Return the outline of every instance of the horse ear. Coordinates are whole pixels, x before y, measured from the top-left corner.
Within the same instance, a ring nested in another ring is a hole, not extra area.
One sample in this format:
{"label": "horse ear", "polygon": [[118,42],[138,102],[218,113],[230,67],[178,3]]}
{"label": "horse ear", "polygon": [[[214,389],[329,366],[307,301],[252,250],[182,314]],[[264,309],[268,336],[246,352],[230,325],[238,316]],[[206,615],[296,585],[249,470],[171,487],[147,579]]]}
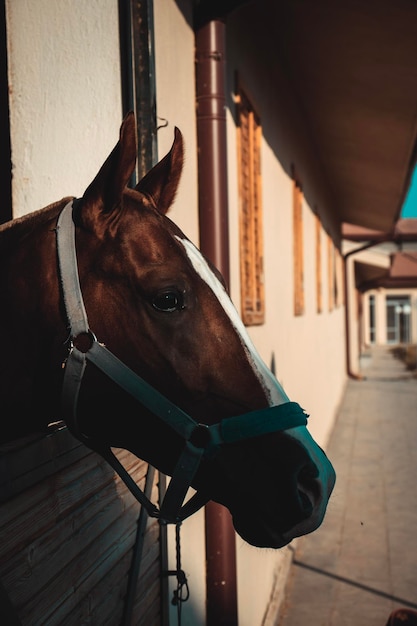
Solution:
{"label": "horse ear", "polygon": [[135,116],[133,112],[129,112],[125,117],[120,128],[120,136],[118,142],[106,160],[95,178],[86,190],[83,196],[81,220],[87,222],[93,220],[93,224],[97,221],[94,219],[102,213],[110,213],[120,206],[122,194],[135,168],[137,152]]}
{"label": "horse ear", "polygon": [[166,214],[174,200],[177,190],[182,171],[184,152],[182,135],[179,129],[175,126],[174,140],[171,149],[168,154],[147,173],[136,186],[136,190],[146,195],[151,198],[155,206],[160,213]]}

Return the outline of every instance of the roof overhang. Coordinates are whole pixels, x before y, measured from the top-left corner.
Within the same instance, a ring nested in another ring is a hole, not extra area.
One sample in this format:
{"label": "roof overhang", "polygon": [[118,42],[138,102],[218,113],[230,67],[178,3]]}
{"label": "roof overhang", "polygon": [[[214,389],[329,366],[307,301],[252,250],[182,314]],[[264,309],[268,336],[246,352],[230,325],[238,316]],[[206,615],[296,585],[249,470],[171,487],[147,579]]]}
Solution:
{"label": "roof overhang", "polygon": [[[335,2],[331,0],[286,0],[282,2],[259,2],[265,9],[265,23],[276,27],[271,48],[280,48],[283,61],[302,105],[316,150],[327,178],[331,182],[335,207],[341,221],[376,229],[389,230],[398,219],[414,166],[417,129],[417,3],[408,0],[352,1]],[[252,5],[254,11],[259,10],[257,3]]]}
{"label": "roof overhang", "polygon": [[417,252],[413,251],[403,251],[390,254],[390,263],[389,267],[383,267],[375,264],[366,259],[356,260],[354,264],[355,272],[355,284],[358,289],[363,292],[373,288],[417,288]]}
{"label": "roof overhang", "polygon": [[388,278],[389,274],[389,267],[386,268],[368,263],[359,261],[355,261],[354,267],[355,269],[355,285],[360,291],[364,291],[375,286]]}
{"label": "roof overhang", "polygon": [[354,242],[367,242],[375,244],[390,241],[398,244],[409,243],[413,243],[417,242],[417,219],[412,218],[398,220],[390,230],[386,231],[371,229],[347,223],[342,223],[342,238]]}
{"label": "roof overhang", "polygon": [[390,230],[399,217],[414,166],[417,130],[417,2],[402,0],[357,1],[307,0],[195,0],[195,5],[206,20],[218,16],[232,20],[236,14],[250,24],[253,37],[246,44],[252,47],[254,56],[261,47],[270,60],[269,72],[273,81],[274,68],[284,68],[301,108],[318,161],[330,186],[334,212],[340,221],[385,231]]}

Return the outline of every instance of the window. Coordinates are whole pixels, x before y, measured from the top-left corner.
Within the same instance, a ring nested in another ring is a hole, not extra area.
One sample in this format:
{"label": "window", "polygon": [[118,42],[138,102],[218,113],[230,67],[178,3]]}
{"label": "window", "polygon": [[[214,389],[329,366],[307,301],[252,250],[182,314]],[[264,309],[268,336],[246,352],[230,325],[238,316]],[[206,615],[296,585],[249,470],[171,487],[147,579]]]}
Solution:
{"label": "window", "polygon": [[329,311],[333,311],[335,304],[335,273],[334,252],[334,248],[333,241],[330,235],[328,233],[327,238],[327,246],[328,268],[328,307]]}
{"label": "window", "polygon": [[305,305],[304,302],[304,269],[303,230],[303,193],[301,185],[293,170],[293,256],[294,278],[294,314],[297,316],[304,314]]}
{"label": "window", "polygon": [[322,229],[319,215],[316,213],[315,219],[316,241],[316,299],[317,313],[321,313],[323,309],[322,296],[322,256],[321,237],[321,233]]}
{"label": "window", "polygon": [[259,118],[245,93],[240,88],[237,101],[238,125],[238,158],[239,180],[240,218],[240,262],[242,319],[246,325],[264,324],[265,311],[263,261],[262,205],[261,182],[261,142],[262,132]]}
{"label": "window", "polygon": [[340,250],[337,247],[335,250],[336,259],[335,257],[336,271],[336,275],[335,288],[336,292],[335,296],[336,302],[336,306],[339,307],[344,304],[344,283],[343,260],[342,255]]}
{"label": "window", "polygon": [[410,297],[398,295],[399,296],[386,296],[386,339],[388,344],[409,343],[410,341],[410,330],[411,304]]}
{"label": "window", "polygon": [[375,296],[370,294],[369,299],[369,344],[376,344],[376,327],[375,304]]}

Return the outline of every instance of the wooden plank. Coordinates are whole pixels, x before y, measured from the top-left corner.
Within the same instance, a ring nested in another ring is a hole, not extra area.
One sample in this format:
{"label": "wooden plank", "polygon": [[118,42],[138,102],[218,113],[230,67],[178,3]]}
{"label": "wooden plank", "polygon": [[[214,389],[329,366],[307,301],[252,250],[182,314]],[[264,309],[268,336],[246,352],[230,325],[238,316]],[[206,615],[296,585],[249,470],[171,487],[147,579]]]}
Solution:
{"label": "wooden plank", "polygon": [[[26,492],[24,497],[14,498],[5,505],[0,505],[0,526],[2,535],[12,537],[15,547],[19,535],[25,536],[28,524],[33,523],[35,509],[39,526],[38,531],[43,533],[45,528],[52,524],[56,524],[59,519],[69,514],[72,509],[79,506],[81,502],[90,498],[106,486],[114,483],[119,484],[113,471],[103,459],[94,453],[90,453],[82,462],[73,464],[64,471],[59,472],[49,481],[44,481],[34,488]],[[128,457],[132,459],[126,468],[130,472],[136,461],[140,469],[138,475],[135,474],[135,479],[139,484],[144,478],[147,465],[138,460],[127,452],[118,453],[119,459],[124,463]],[[7,552],[7,543],[3,542],[0,548],[0,556],[4,557]]]}
{"label": "wooden plank", "polygon": [[87,448],[73,437],[66,428],[61,428],[49,434],[21,440],[14,442],[14,446],[1,446],[0,451],[0,502],[6,501],[24,490],[29,488],[47,477],[91,453]]}
{"label": "wooden plank", "polygon": [[304,228],[303,223],[303,193],[301,185],[294,172],[293,187],[293,257],[294,279],[294,315],[298,316],[303,315],[305,311],[304,278],[304,241],[303,232]]}
{"label": "wooden plank", "polygon": [[98,624],[101,626],[107,624],[120,624],[123,612],[124,598],[127,585],[127,578],[126,573],[130,565],[129,553],[123,558],[119,562],[108,575],[101,579],[97,585],[87,594],[86,593],[82,599],[73,609],[64,615],[61,606],[57,613],[50,616],[48,625],[57,624],[61,626],[74,626],[74,624]]}
{"label": "wooden plank", "polygon": [[[41,482],[33,488],[26,490],[25,497],[15,497],[8,501],[6,506],[1,505],[1,523],[3,524],[13,520],[14,515],[19,518],[24,508],[35,508],[44,500],[49,497],[54,490],[64,484],[74,482],[93,468],[104,464],[101,458],[95,454],[90,452],[87,456],[82,459],[82,462],[76,462],[70,465],[64,471],[55,473],[49,480],[45,480]],[[31,503],[27,502],[27,497],[31,497]]]}
{"label": "wooden plank", "polygon": [[[28,536],[28,542],[23,549],[15,552],[8,561],[7,567],[2,567],[1,577],[6,585],[12,589],[16,600],[21,604],[28,600],[28,596],[33,595],[49,582],[75,554],[82,553],[83,549],[91,542],[91,532],[101,533],[123,513],[127,513],[125,509],[121,511],[120,502],[106,489],[100,499],[94,499],[94,506],[90,508],[89,504],[82,507],[82,511],[77,511],[70,517],[33,541]],[[15,595],[22,586],[19,596]]]}
{"label": "wooden plank", "polygon": [[0,555],[2,560],[6,558],[9,551],[22,551],[28,540],[28,532],[31,542],[39,537],[52,527],[62,518],[66,517],[74,509],[79,507],[81,503],[89,499],[113,481],[113,473],[104,462],[97,457],[91,455],[84,460],[90,471],[86,472],[84,467],[81,475],[88,476],[86,480],[74,479],[67,483],[68,475],[68,470],[61,476],[57,475],[53,480],[44,482],[18,498],[0,507],[0,521],[2,540],[0,547]]}
{"label": "wooden plank", "polygon": [[[98,479],[91,473],[85,476],[85,489],[78,483],[76,493],[86,493],[92,487],[90,499],[80,498],[79,505],[72,511],[67,510],[64,515],[56,516],[56,507],[46,501],[38,512],[39,524],[33,524],[33,518],[34,512],[31,508],[20,522],[21,539],[12,527],[4,544],[10,543],[9,550],[11,554],[6,565],[0,566],[0,577],[6,580],[12,570],[14,579],[10,581],[10,585],[15,584],[20,577],[24,578],[30,562],[31,571],[36,571],[40,563],[48,560],[48,568],[53,576],[53,565],[59,554],[60,545],[70,543],[76,539],[78,543],[86,533],[85,529],[91,524],[95,524],[95,532],[102,532],[103,527],[112,523],[118,515],[127,513],[132,506],[136,506],[136,501],[124,485],[114,482],[112,471],[106,466],[106,471],[110,472],[112,480],[101,488],[99,480],[101,472]],[[138,482],[143,481],[143,465],[138,463],[138,468],[136,472],[130,467],[132,478]],[[50,519],[46,519],[42,515],[45,509],[50,511]],[[59,492],[56,499],[66,499]],[[4,555],[1,554],[2,565],[5,561]],[[109,486],[116,487],[109,490]]]}
{"label": "wooden plank", "polygon": [[135,605],[133,613],[133,623],[139,626],[143,625],[156,626],[160,623],[160,617],[159,588],[158,577],[155,575],[152,582],[148,588],[144,583],[143,587],[146,588],[146,593],[144,597],[140,599],[137,605]]}
{"label": "wooden plank", "polygon": [[237,102],[238,125],[237,130],[238,172],[240,214],[239,221],[241,296],[242,320],[247,325],[263,324],[265,316],[264,276],[263,259],[263,227],[262,204],[261,151],[262,130],[259,117],[254,110],[253,106],[243,89],[239,86]]}
{"label": "wooden plank", "polygon": [[[62,616],[66,614],[84,598],[85,594],[89,595],[100,580],[110,575],[115,566],[126,553],[130,553],[135,536],[133,532],[126,532],[126,519],[119,518],[112,526],[99,536],[86,548],[69,562],[64,571],[59,572],[54,578],[49,581],[46,594],[36,594],[25,606],[22,615],[29,623],[36,623],[40,615],[45,622],[52,625],[52,618],[56,619],[56,624],[60,623]],[[114,581],[115,589],[119,585],[120,581]]]}
{"label": "wooden plank", "polygon": [[[61,626],[71,626],[82,623],[88,623],[104,625],[108,624],[112,625],[119,624],[123,612],[125,596],[124,596],[127,585],[127,572],[130,566],[131,553],[124,556],[108,575],[101,579],[98,583],[82,601],[78,604],[76,608],[58,621]],[[158,621],[154,622],[142,621],[143,612],[149,610],[151,603],[157,606],[152,609],[152,613],[159,614],[159,563],[158,558],[154,558],[152,567],[139,577],[136,603],[135,608],[139,621],[134,620],[132,624],[158,624]],[[146,601],[141,603],[145,595]],[[53,621],[58,618],[54,614]],[[149,593],[152,588],[152,594]]]}
{"label": "wooden plank", "polygon": [[[140,507],[134,498],[103,459],[87,450],[86,456],[0,505],[0,575],[8,593],[24,624],[47,622],[49,626],[63,623],[67,615],[99,612],[103,618],[94,623],[105,624],[108,614],[120,615]],[[141,576],[149,589],[154,583],[159,590],[159,525],[150,519],[145,539]],[[147,465],[126,451],[117,450],[116,454],[137,483],[144,484]],[[160,611],[159,591],[156,594],[156,608],[147,604],[145,610],[155,615]],[[43,464],[43,456],[34,454],[31,460]],[[157,486],[154,484],[153,499],[157,499]],[[103,594],[107,584],[108,591],[104,602]],[[108,603],[108,608],[102,613],[102,606]]]}

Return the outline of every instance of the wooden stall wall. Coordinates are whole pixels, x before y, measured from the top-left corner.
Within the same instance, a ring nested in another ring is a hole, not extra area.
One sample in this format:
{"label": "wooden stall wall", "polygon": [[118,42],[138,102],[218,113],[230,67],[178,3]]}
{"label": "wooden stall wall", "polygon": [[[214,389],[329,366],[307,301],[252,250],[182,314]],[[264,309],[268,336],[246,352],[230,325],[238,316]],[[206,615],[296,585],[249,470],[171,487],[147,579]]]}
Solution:
{"label": "wooden stall wall", "polygon": [[[65,626],[78,624],[113,625],[122,623],[128,576],[136,534],[140,506],[106,462],[72,437],[66,428],[59,427],[48,435],[23,440],[0,448],[0,581],[23,626],[42,624]],[[148,520],[139,580],[135,597],[132,624],[160,624],[161,620],[159,525],[155,520]],[[136,482],[143,488],[148,466],[128,452],[120,450],[116,454]],[[152,498],[157,501],[157,489],[154,484]],[[0,602],[0,613],[5,610]]]}

